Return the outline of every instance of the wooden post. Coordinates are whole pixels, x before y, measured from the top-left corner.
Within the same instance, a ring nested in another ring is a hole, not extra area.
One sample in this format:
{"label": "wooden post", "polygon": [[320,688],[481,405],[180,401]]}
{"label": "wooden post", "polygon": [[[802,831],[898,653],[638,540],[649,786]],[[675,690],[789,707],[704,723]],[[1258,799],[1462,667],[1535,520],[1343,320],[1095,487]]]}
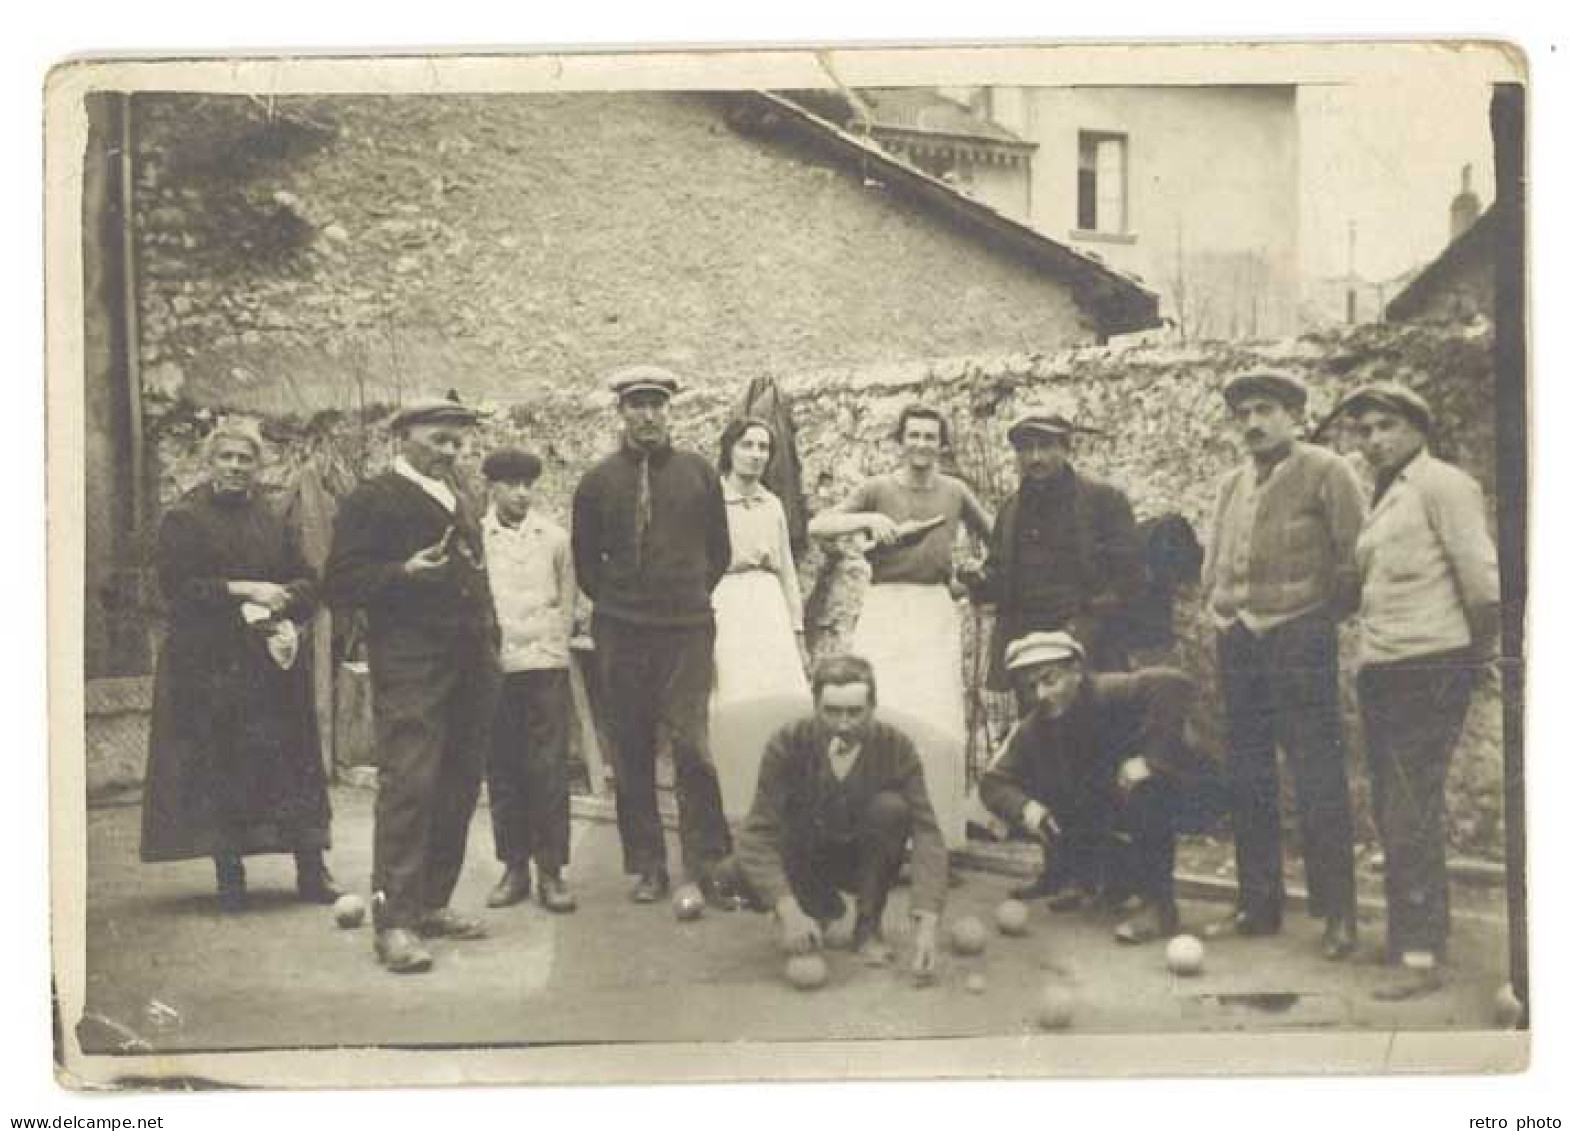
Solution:
{"label": "wooden post", "polygon": [[569,686],[579,730],[580,749],[588,772],[590,792],[596,796],[604,796],[608,791],[607,765],[601,743],[597,723],[580,664],[592,659],[592,652],[575,646],[570,652],[569,671]]}
{"label": "wooden post", "polygon": [[[325,770],[330,780],[336,780],[335,664],[333,654],[333,616],[325,606],[317,612],[311,633],[313,698]],[[303,466],[297,479],[293,510],[301,541],[302,552],[313,569],[320,572],[329,553],[336,502],[326,488],[314,459]]]}

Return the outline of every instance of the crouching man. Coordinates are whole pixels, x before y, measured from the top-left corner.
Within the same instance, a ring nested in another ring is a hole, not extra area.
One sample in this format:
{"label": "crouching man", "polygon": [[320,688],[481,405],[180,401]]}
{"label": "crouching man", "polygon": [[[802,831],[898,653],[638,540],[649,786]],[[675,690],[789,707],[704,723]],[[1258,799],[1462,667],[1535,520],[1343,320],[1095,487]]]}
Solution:
{"label": "crouching man", "polygon": [[[948,884],[948,852],[933,811],[915,745],[904,733],[875,719],[877,694],[873,666],[858,656],[836,656],[820,661],[813,674],[814,715],[785,726],[772,737],[763,755],[755,797],[739,836],[736,863],[755,903],[777,913],[783,949],[798,954],[824,945],[833,925],[852,918],[850,943],[868,964],[885,965],[893,956],[883,937],[882,922],[889,892],[899,874],[907,841],[912,845],[913,972],[924,978],[935,968],[937,927]],[[849,909],[842,893],[854,897]]]}
{"label": "crouching man", "polygon": [[1172,880],[1181,781],[1193,768],[1183,741],[1183,720],[1194,689],[1186,675],[1170,669],[1152,668],[1126,674],[1094,674],[1087,669],[1084,648],[1066,632],[1035,632],[1012,641],[1005,652],[1005,669],[1035,704],[1009,737],[980,783],[980,797],[990,812],[1045,840],[1049,855],[1087,853],[1111,838],[1121,841],[1126,855],[1124,874],[1139,905],[1114,931],[1118,941],[1137,944],[1176,933],[1179,925]]}

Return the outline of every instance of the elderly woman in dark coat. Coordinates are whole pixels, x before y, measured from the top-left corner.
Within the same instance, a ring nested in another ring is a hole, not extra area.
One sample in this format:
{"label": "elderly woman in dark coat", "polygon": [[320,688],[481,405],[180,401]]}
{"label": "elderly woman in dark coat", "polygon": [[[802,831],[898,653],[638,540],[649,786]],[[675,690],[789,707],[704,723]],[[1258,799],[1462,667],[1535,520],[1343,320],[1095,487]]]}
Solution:
{"label": "elderly woman in dark coat", "polygon": [[331,902],[339,894],[323,860],[330,815],[301,631],[316,607],[316,582],[286,524],[255,488],[263,452],[261,436],[253,427],[228,422],[213,432],[206,448],[208,478],[167,511],[160,525],[157,554],[158,580],[168,606],[167,636],[158,661],[144,800],[141,858],[151,862],[213,857],[221,906],[228,910],[243,910],[246,896],[243,856],[261,853],[294,853],[299,896],[309,902]]}

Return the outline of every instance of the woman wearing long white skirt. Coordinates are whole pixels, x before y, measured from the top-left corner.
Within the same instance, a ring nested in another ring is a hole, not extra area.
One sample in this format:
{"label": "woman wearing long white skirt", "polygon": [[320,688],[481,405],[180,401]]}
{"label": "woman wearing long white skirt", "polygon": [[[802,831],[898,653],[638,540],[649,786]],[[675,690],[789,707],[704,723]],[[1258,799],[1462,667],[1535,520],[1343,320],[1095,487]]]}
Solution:
{"label": "woman wearing long white skirt", "polygon": [[775,727],[811,709],[811,697],[804,670],[803,605],[783,505],[761,482],[773,454],[774,436],[770,426],[757,418],[733,420],[722,433],[719,458],[732,552],[731,565],[712,595],[716,619],[716,682],[711,701],[711,733],[727,815],[744,816],[752,803],[761,751]]}

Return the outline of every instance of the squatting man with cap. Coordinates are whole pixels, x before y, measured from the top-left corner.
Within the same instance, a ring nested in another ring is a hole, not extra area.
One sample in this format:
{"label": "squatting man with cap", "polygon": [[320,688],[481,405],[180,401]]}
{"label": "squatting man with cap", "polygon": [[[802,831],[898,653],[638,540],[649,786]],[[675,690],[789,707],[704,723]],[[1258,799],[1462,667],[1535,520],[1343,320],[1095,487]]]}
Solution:
{"label": "squatting man with cap", "polygon": [[1373,992],[1377,998],[1394,1001],[1431,992],[1440,985],[1450,921],[1446,863],[1446,776],[1481,672],[1494,656],[1500,622],[1498,565],[1480,485],[1463,471],[1429,454],[1434,415],[1422,397],[1401,385],[1377,382],[1352,392],[1336,411],[1351,420],[1361,448],[1376,477],[1373,506],[1356,543],[1361,581],[1359,699],[1376,822],[1385,852],[1386,959],[1399,968]]}
{"label": "squatting man with cap", "polygon": [[560,873],[569,858],[570,820],[566,759],[572,709],[568,667],[577,593],[566,532],[532,505],[532,490],[543,466],[535,454],[514,447],[488,453],[482,465],[492,502],[482,524],[492,592],[499,626],[502,678],[487,767],[487,789],[496,854],[505,871],[487,898],[488,907],[503,907],[521,902],[531,894],[530,862],[535,866],[534,889],[543,908],[568,913],[577,906]]}
{"label": "squatting man with cap", "polygon": [[359,485],[340,506],[324,575],[325,593],[334,605],[364,609],[379,766],[373,837],[373,915],[378,959],[393,973],[426,971],[433,961],[420,938],[473,939],[485,935],[482,923],[447,908],[464,860],[468,830],[482,778],[499,676],[496,620],[485,570],[482,530],[452,479],[455,462],[476,419],[473,411],[452,401],[428,400],[406,406],[392,419],[399,452],[391,469]]}
{"label": "squatting man with cap", "polygon": [[698,885],[711,906],[734,907],[737,902],[715,875],[715,865],[730,853],[731,841],[709,743],[708,704],[714,669],[715,623],[711,595],[732,558],[720,476],[703,457],[670,444],[669,403],[679,386],[675,375],[655,366],[639,366],[616,373],[610,381],[623,431],[617,450],[583,474],[573,500],[572,554],[580,588],[594,603],[591,627],[614,758],[617,818],[626,872],[638,877],[630,897],[646,904],[666,897],[670,884],[663,831],[656,795],[656,756],[661,743],[668,746],[673,764],[683,866],[688,880]]}
{"label": "squatting man with cap", "polygon": [[1218,666],[1226,724],[1238,888],[1236,912],[1207,932],[1259,936],[1280,931],[1284,900],[1277,752],[1280,748],[1293,775],[1310,915],[1325,920],[1321,951],[1328,960],[1346,959],[1356,948],[1356,908],[1350,799],[1339,702],[1337,624],[1356,611],[1358,587],[1354,548],[1364,516],[1363,495],[1352,467],[1333,451],[1295,439],[1307,398],[1304,384],[1292,374],[1269,371],[1241,373],[1227,381],[1222,393],[1249,454],[1247,460],[1222,478],[1201,581],[1216,630]]}
{"label": "squatting man with cap", "polygon": [[[926,788],[922,764],[908,735],[877,719],[878,688],[873,667],[861,657],[842,655],[821,659],[813,673],[814,714],[784,727],[771,738],[762,759],[755,799],[739,834],[737,864],[756,906],[776,912],[783,949],[796,954],[846,938],[837,924],[852,919],[849,942],[868,963],[882,966],[893,957],[881,929],[889,893],[900,872],[906,844],[911,844],[912,970],[924,977],[935,967],[937,927],[948,883],[948,853]],[[855,897],[849,908],[841,892]]]}
{"label": "squatting man with cap", "polygon": [[1183,740],[1184,720],[1195,689],[1186,675],[1172,669],[1151,668],[1125,674],[1091,672],[1084,649],[1070,633],[1038,631],[1012,641],[1005,654],[1005,665],[1017,686],[1036,703],[1011,734],[981,781],[980,794],[989,811],[1046,842],[1048,854],[1081,852],[1115,832],[1128,841],[1128,881],[1141,905],[1114,930],[1118,941],[1137,944],[1175,933],[1179,923],[1172,882],[1179,792],[1186,780],[1203,769]]}
{"label": "squatting man with cap", "polygon": [[[978,604],[996,604],[996,624],[992,639],[986,685],[995,692],[1011,689],[1004,658],[1006,645],[1030,632],[1070,632],[1085,650],[1092,669],[1119,670],[1129,667],[1123,624],[1143,581],[1134,514],[1126,496],[1117,488],[1079,472],[1070,462],[1072,434],[1079,429],[1061,412],[1038,410],[1024,413],[1012,423],[1007,434],[1016,456],[1020,487],[1001,507],[981,570],[961,575]],[[1072,910],[1097,891],[1112,896],[1120,878],[1110,874],[1110,854],[1105,845],[1053,856],[1036,879],[1012,892],[1018,898],[1050,897],[1053,909]],[[1035,700],[1024,691],[1017,702],[1022,716]]]}

